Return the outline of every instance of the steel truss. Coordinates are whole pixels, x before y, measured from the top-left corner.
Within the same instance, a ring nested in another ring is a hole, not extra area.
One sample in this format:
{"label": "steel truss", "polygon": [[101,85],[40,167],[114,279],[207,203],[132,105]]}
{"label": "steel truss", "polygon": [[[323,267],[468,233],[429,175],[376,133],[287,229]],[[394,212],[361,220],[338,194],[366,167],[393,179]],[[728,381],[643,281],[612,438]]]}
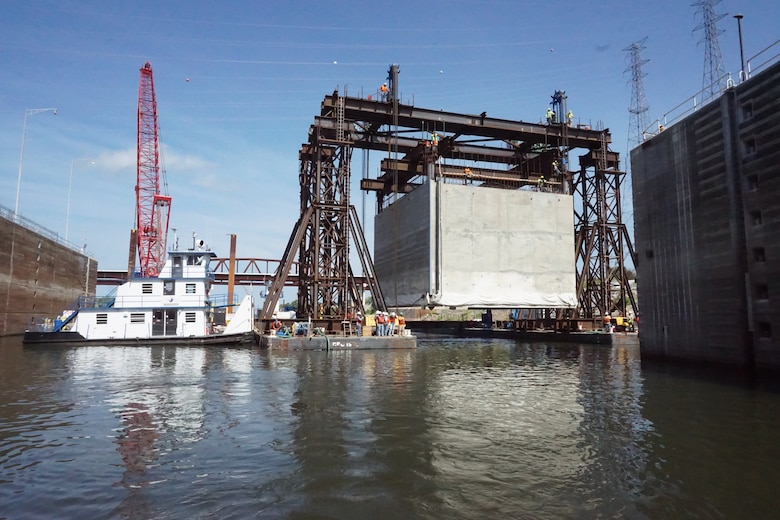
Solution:
{"label": "steel truss", "polygon": [[[351,125],[343,119],[343,103],[338,99],[333,111],[323,109],[323,117],[316,121],[329,121],[335,124],[315,124],[310,128],[308,144],[304,144],[299,154],[300,164],[299,178],[301,198],[301,217],[295,226],[276,274],[267,294],[260,318],[265,321],[271,318],[297,253],[298,259],[298,319],[341,320],[358,311],[364,312],[363,295],[366,288],[370,291],[375,309],[386,310],[382,293],[373,270],[373,264],[355,208],[350,203],[351,158],[353,149]],[[356,277],[350,265],[350,237],[354,246],[363,271],[363,277]]]}
{"label": "steel truss", "polygon": [[[637,310],[636,300],[626,277],[624,250],[634,259],[633,247],[621,219],[620,182],[625,173],[618,171],[619,155],[607,148],[612,139],[608,129],[593,130],[585,126],[571,126],[568,122],[541,124],[487,117],[486,113],[471,115],[424,109],[399,103],[392,67],[388,76],[391,81],[391,94],[379,100],[342,96],[337,91],[325,98],[300,154],[301,217],[293,231],[260,318],[269,320],[297,252],[299,271],[299,317],[342,319],[362,307],[361,291],[349,264],[350,236],[354,242],[375,307],[384,311],[385,304],[357,215],[350,201],[350,161],[353,148],[386,152],[379,177],[361,179],[361,189],[376,192],[379,212],[433,175],[445,182],[466,182],[493,188],[514,189],[537,185],[544,175],[545,190],[572,194],[582,200],[582,211],[575,211],[576,261],[579,307],[575,312],[578,318],[593,318],[617,310],[624,315],[628,301]],[[580,170],[573,170],[568,160],[570,151],[583,148],[588,152],[580,157]],[[564,313],[552,311],[551,315],[563,320]]]}
{"label": "steel truss", "polygon": [[587,318],[602,317],[617,311],[621,316],[626,316],[628,305],[636,311],[638,307],[636,297],[630,284],[625,263],[626,251],[636,266],[635,252],[627,228],[622,221],[621,184],[626,174],[618,169],[619,162],[618,153],[606,151],[605,147],[580,156],[581,171],[573,179],[572,191],[581,202],[581,211],[575,210],[575,243],[577,263],[577,283],[578,309],[576,317]]}

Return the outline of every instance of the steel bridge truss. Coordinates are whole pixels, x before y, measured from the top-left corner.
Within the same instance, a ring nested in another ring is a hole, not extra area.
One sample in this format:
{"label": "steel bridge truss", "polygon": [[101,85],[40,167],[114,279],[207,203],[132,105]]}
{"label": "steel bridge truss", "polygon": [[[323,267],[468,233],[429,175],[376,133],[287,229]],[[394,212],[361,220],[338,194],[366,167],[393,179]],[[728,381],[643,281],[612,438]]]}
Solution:
{"label": "steel bridge truss", "polygon": [[[624,316],[628,302],[637,310],[636,300],[628,282],[624,260],[636,256],[621,216],[620,183],[625,174],[618,170],[619,156],[608,149],[611,138],[608,129],[593,130],[586,126],[573,126],[563,118],[564,105],[555,105],[560,123],[542,124],[487,117],[486,113],[474,115],[424,109],[400,103],[397,91],[397,70],[389,70],[390,94],[378,100],[344,96],[336,91],[322,100],[321,112],[309,130],[309,140],[300,150],[301,217],[294,228],[260,317],[269,320],[297,253],[299,273],[299,317],[342,319],[349,313],[362,309],[362,289],[370,290],[376,308],[384,311],[386,307],[357,215],[350,201],[350,161],[353,148],[379,151],[387,156],[381,162],[379,177],[361,179],[360,189],[376,193],[379,212],[429,178],[506,189],[541,189],[570,194],[581,200],[582,210],[575,211],[576,263],[579,306],[573,313],[552,309],[550,314],[560,319],[567,317],[594,318],[617,310]],[[366,287],[359,286],[349,264],[350,236],[360,260]],[[577,149],[587,150],[580,158],[580,170],[570,168],[569,153]]]}

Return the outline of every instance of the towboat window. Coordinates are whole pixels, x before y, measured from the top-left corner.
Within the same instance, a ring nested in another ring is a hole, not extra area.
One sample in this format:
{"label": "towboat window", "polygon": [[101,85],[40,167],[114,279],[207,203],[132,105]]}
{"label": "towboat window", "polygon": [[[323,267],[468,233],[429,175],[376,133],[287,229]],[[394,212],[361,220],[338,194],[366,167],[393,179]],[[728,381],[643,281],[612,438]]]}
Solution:
{"label": "towboat window", "polygon": [[175,284],[173,280],[165,280],[164,283],[164,295],[171,295],[175,294]]}
{"label": "towboat window", "polygon": [[196,292],[196,284],[192,283],[187,283],[185,287],[186,293],[187,294],[195,294]]}
{"label": "towboat window", "polygon": [[153,284],[149,283],[145,283],[143,284],[142,285],[142,294],[152,294],[153,292]]}
{"label": "towboat window", "polygon": [[185,322],[188,323],[195,323],[196,321],[196,313],[194,312],[186,312],[185,315]]}
{"label": "towboat window", "polygon": [[145,314],[143,313],[131,313],[130,316],[130,322],[133,323],[144,323],[145,321]]}
{"label": "towboat window", "polygon": [[103,325],[107,324],[108,320],[107,313],[98,313],[96,316],[96,323],[99,325]]}
{"label": "towboat window", "polygon": [[190,265],[195,265],[196,261],[195,257],[191,255],[187,257],[187,264]]}

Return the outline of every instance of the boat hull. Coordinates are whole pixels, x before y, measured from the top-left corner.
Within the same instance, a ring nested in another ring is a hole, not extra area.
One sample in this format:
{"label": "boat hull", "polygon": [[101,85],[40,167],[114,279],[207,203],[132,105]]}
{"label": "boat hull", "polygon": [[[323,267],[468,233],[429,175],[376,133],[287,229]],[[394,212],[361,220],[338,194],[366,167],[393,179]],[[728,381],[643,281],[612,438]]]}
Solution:
{"label": "boat hull", "polygon": [[253,331],[230,334],[217,334],[205,336],[194,336],[188,337],[166,336],[127,338],[89,339],[85,338],[80,334],[71,331],[49,332],[35,332],[27,331],[23,338],[23,345],[28,346],[42,345],[83,346],[89,345],[100,346],[151,346],[155,345],[174,346],[242,345],[250,346],[259,344],[259,335]]}

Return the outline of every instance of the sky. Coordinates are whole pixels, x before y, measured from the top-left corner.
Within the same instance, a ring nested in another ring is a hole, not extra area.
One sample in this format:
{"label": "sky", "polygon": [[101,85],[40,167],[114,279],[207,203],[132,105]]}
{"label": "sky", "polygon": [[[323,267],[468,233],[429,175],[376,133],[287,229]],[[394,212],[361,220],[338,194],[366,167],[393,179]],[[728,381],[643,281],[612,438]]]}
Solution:
{"label": "sky", "polygon": [[[619,152],[626,168],[631,98],[627,46],[646,37],[642,66],[647,120],[652,122],[702,89],[705,50],[701,20],[691,0],[632,1],[450,0],[446,2],[381,2],[285,0],[132,0],[3,0],[0,23],[0,204],[14,211],[18,189],[20,215],[80,245],[84,244],[102,269],[126,269],[129,234],[135,219],[137,109],[140,69],[148,61],[153,69],[165,179],[172,199],[171,222],[182,247],[190,245],[193,232],[223,258],[229,255],[230,234],[237,234],[237,257],[280,259],[299,214],[298,153],[324,97],[336,90],[354,96],[373,94],[385,79],[390,64],[398,64],[401,101],[425,108],[535,122],[541,122],[554,91],[563,90],[578,122],[611,129],[613,150]],[[780,2],[776,0],[723,0],[717,4],[719,43],[725,70],[737,76],[741,64],[736,14],[741,12],[745,60],[779,39]],[[358,195],[352,201],[364,215],[371,245],[375,196]],[[380,156],[373,151],[369,171],[375,177]],[[358,193],[360,165],[353,165],[354,193]]]}

